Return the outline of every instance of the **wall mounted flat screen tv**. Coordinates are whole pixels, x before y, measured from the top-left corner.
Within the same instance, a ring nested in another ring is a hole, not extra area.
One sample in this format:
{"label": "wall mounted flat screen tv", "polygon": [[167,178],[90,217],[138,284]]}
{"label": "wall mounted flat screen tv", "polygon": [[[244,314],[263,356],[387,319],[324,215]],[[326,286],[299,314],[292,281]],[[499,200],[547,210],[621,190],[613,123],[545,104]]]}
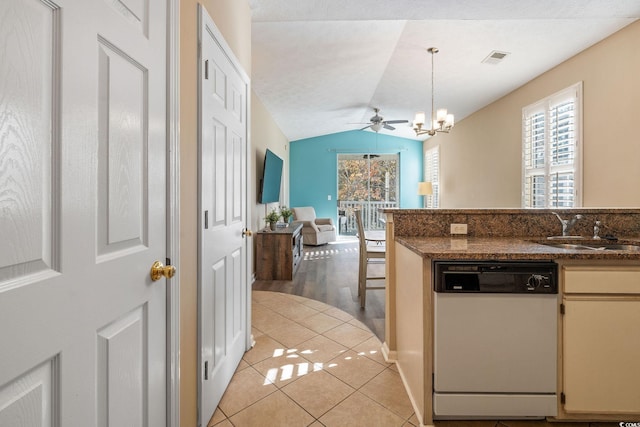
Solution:
{"label": "wall mounted flat screen tv", "polygon": [[264,163],[263,176],[260,182],[260,190],[258,200],[258,202],[264,204],[269,203],[278,202],[280,197],[280,192],[283,164],[283,160],[267,148]]}

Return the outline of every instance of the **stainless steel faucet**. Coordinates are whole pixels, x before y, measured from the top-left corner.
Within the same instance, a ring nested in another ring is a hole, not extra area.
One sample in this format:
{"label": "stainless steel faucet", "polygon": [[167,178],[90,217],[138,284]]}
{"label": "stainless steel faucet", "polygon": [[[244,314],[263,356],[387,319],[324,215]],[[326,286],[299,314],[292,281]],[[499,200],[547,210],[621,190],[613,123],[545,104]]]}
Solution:
{"label": "stainless steel faucet", "polygon": [[575,215],[574,217],[568,220],[562,218],[558,213],[554,212],[552,212],[559,220],[561,222],[562,226],[562,236],[569,236],[569,232],[574,226],[577,222],[579,220],[583,218],[584,217],[580,214]]}
{"label": "stainless steel faucet", "polygon": [[602,225],[601,221],[597,220],[596,219],[594,226],[594,233],[593,238],[594,240],[598,240],[602,238],[599,235],[600,230]]}

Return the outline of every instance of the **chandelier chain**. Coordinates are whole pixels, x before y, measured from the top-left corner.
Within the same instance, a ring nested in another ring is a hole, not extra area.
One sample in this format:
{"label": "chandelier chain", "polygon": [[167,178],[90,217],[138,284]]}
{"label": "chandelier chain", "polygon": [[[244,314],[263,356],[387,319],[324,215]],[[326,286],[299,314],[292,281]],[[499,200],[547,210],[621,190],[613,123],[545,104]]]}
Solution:
{"label": "chandelier chain", "polygon": [[435,104],[434,100],[435,96],[434,73],[434,55],[439,52],[437,48],[430,48],[429,51],[431,54],[431,112],[430,129],[434,131],[434,125],[436,117],[435,112]]}

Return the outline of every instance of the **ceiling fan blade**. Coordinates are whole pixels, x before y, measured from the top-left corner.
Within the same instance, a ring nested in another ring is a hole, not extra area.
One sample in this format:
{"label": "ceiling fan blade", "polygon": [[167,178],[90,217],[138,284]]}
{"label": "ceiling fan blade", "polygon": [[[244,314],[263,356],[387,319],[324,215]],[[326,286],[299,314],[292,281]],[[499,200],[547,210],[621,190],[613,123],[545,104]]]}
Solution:
{"label": "ceiling fan blade", "polygon": [[370,118],[370,123],[349,123],[352,124],[368,125],[358,130],[363,130],[370,129],[376,132],[383,128],[389,130],[395,130],[397,129],[390,124],[407,123],[410,121],[406,120],[385,120],[379,113],[380,110],[378,108],[374,108],[375,115]]}

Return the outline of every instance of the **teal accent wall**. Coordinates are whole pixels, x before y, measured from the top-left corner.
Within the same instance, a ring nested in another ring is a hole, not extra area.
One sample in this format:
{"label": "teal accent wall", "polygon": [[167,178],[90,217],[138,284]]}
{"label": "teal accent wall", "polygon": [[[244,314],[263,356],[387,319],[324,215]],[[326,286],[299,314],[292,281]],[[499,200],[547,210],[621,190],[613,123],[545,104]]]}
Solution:
{"label": "teal accent wall", "polygon": [[[417,183],[423,180],[423,142],[366,131],[355,130],[306,139],[291,141],[289,157],[290,161],[290,207],[313,206],[318,217],[330,217],[337,221],[337,157],[339,153],[388,154],[398,153],[400,160],[400,208],[422,208],[422,199],[417,194]],[[330,194],[331,200],[327,199]]]}

